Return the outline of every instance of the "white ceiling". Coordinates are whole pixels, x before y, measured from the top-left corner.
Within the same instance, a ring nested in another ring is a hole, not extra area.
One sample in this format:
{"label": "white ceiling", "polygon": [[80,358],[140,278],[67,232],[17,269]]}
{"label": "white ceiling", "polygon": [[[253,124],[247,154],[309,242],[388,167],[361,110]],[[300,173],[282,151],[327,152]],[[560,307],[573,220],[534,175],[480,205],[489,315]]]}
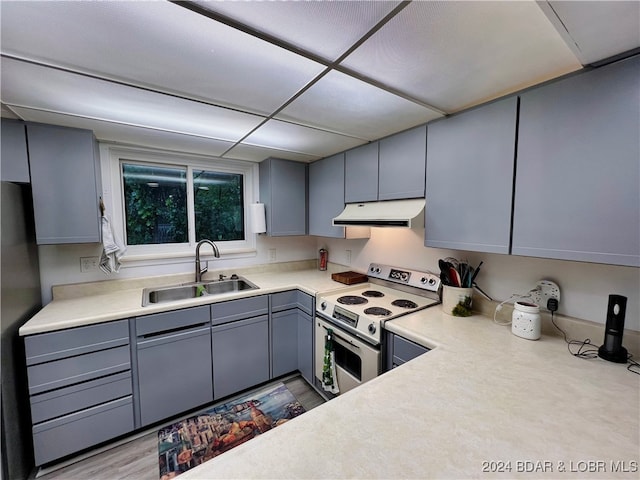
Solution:
{"label": "white ceiling", "polygon": [[310,162],[577,70],[584,66],[640,47],[640,1],[551,1],[420,1],[408,2],[386,1],[255,1],[139,2],[40,2],[36,1],[0,2],[2,70],[2,116],[92,129],[100,140],[255,161],[271,156]]}

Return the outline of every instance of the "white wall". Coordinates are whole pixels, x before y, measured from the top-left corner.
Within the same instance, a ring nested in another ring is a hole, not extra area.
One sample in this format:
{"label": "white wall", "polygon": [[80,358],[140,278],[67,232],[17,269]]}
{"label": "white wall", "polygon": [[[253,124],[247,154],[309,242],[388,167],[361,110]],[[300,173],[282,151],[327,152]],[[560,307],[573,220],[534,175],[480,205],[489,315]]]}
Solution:
{"label": "white wall", "polygon": [[[119,273],[107,275],[101,271],[87,272],[80,272],[80,257],[99,257],[101,252],[101,244],[74,244],[72,245],[43,245],[39,247],[40,272],[43,304],[50,302],[52,297],[51,290],[52,285],[79,283],[124,278],[130,278],[193,272],[195,268],[195,256],[177,260],[174,263],[148,266],[141,266],[133,267],[124,263]],[[209,266],[211,270],[222,268],[230,268],[270,263],[269,250],[276,248],[276,262],[283,262],[303,260],[314,258],[316,253],[316,237],[287,237],[273,238],[263,235],[259,235],[256,243],[257,251],[255,255],[229,259],[222,258],[209,261]]]}
{"label": "white wall", "polygon": [[624,267],[578,262],[542,259],[516,256],[447,250],[423,247],[424,230],[372,228],[370,240],[350,240],[317,238],[317,248],[328,248],[330,262],[346,264],[346,250],[351,250],[351,268],[358,271],[365,272],[370,262],[374,262],[439,273],[438,259],[450,256],[460,259],[467,259],[474,267],[481,261],[485,261],[477,280],[478,285],[495,300],[506,300],[512,293],[525,293],[535,286],[538,280],[547,279],[557,282],[561,290],[561,299],[558,313],[599,323],[605,323],[609,294],[619,294],[628,297],[625,325],[627,329],[640,331],[640,268]]}

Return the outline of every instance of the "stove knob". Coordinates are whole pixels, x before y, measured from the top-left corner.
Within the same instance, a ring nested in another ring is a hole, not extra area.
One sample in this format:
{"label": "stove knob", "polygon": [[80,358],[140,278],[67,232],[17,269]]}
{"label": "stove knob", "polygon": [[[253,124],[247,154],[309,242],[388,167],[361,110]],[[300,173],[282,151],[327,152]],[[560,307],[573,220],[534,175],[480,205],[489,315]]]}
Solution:
{"label": "stove knob", "polygon": [[426,284],[427,283],[427,279],[426,277],[422,277],[420,281],[422,284]]}
{"label": "stove knob", "polygon": [[434,286],[437,282],[435,278],[431,277],[433,278],[429,278],[428,283],[430,286]]}
{"label": "stove knob", "polygon": [[370,334],[375,334],[376,332],[376,325],[374,323],[370,323],[368,326],[368,330]]}
{"label": "stove knob", "polygon": [[320,306],[322,311],[326,310],[327,306],[327,302],[325,301],[323,301]]}

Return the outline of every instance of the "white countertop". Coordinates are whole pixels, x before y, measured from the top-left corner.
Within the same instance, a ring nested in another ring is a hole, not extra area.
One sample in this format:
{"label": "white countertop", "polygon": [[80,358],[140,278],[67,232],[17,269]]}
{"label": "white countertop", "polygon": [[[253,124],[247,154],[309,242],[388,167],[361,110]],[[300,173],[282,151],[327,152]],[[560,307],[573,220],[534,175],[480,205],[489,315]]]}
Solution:
{"label": "white countertop", "polygon": [[[330,272],[314,270],[294,270],[290,271],[253,273],[240,275],[260,287],[256,290],[237,292],[196,298],[146,306],[142,307],[143,286],[115,290],[111,290],[108,282],[94,282],[88,290],[90,294],[76,298],[55,299],[22,326],[18,331],[21,336],[86,325],[107,321],[138,316],[241,298],[278,292],[293,289],[299,289],[313,296],[316,292],[346,287],[345,285],[331,280]],[[210,278],[217,278],[214,274]],[[205,282],[210,277],[205,277]]]}
{"label": "white countertop", "polygon": [[[544,335],[536,342],[513,336],[508,327],[498,326],[485,316],[458,318],[442,314],[440,307],[433,307],[386,323],[389,330],[434,349],[426,354],[209,461],[179,476],[182,480],[224,478],[476,478],[480,477],[605,478],[640,478],[640,376],[627,371],[625,366],[598,359],[586,360],[571,357],[562,338]],[[20,329],[21,336],[189,306],[212,303],[209,297],[156,306],[141,307],[142,287],[53,301]],[[242,275],[262,288],[251,294],[264,294],[298,287],[310,294],[345,286],[331,280],[328,272],[301,270]],[[248,295],[244,292],[216,297],[216,302]]]}
{"label": "white countertop", "polygon": [[[225,478],[379,478],[389,479],[428,478],[530,477],[553,478],[638,478],[640,470],[640,377],[626,370],[626,366],[598,359],[584,360],[571,356],[562,338],[545,336],[536,342],[512,336],[509,328],[496,325],[486,317],[457,318],[443,314],[438,306],[387,323],[389,330],[436,349],[181,475],[182,480]],[[628,473],[613,473],[616,468]],[[502,466],[504,473],[495,472]]]}

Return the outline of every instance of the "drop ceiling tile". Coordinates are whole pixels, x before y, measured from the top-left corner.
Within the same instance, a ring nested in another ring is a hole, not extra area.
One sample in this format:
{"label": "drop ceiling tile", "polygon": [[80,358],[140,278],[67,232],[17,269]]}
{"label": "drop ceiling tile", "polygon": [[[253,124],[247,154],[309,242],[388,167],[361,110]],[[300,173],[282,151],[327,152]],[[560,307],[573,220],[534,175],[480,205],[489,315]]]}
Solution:
{"label": "drop ceiling tile", "polygon": [[238,1],[213,2],[208,1],[196,1],[200,6],[236,20],[254,29],[276,37],[330,61],[335,60],[347,50],[401,2],[397,1],[266,1],[262,2]]}
{"label": "drop ceiling tile", "polygon": [[314,156],[325,157],[348,149],[366,143],[364,140],[337,134],[277,120],[269,120],[245,139],[242,143],[255,146],[272,148]]}
{"label": "drop ceiling tile", "polygon": [[331,71],[280,112],[275,118],[282,119],[328,130],[347,135],[369,140],[375,140],[443,116],[437,112],[337,71]]}
{"label": "drop ceiling tile", "polygon": [[6,58],[2,58],[2,101],[11,106],[20,106],[125,124],[230,141],[237,141],[262,122],[263,117],[143,90]]}
{"label": "drop ceiling tile", "polygon": [[256,162],[260,162],[270,157],[278,158],[288,160],[292,160],[307,163],[322,158],[317,155],[309,155],[300,153],[244,144],[238,144],[225,154],[224,158],[253,161]]}
{"label": "drop ceiling tile", "polygon": [[568,44],[584,65],[590,64],[621,53],[640,47],[640,2],[636,1],[552,1],[539,4],[561,35],[565,35]]}
{"label": "drop ceiling tile", "polygon": [[210,156],[220,156],[234,144],[232,143],[213,139],[174,133],[158,130],[114,123],[92,119],[18,107],[14,107],[15,110],[23,120],[92,130],[98,140],[126,145],[133,145],[178,152],[192,153]]}
{"label": "drop ceiling tile", "polygon": [[454,112],[570,72],[580,69],[581,65],[534,1],[490,1],[468,2],[429,1],[411,3],[345,60],[342,65],[413,96],[444,111]]}
{"label": "drop ceiling tile", "polygon": [[2,2],[1,47],[3,53],[28,58],[153,87],[164,91],[179,92],[225,106],[238,107],[254,113],[269,114],[324,69],[322,65],[183,8],[172,2]]}

